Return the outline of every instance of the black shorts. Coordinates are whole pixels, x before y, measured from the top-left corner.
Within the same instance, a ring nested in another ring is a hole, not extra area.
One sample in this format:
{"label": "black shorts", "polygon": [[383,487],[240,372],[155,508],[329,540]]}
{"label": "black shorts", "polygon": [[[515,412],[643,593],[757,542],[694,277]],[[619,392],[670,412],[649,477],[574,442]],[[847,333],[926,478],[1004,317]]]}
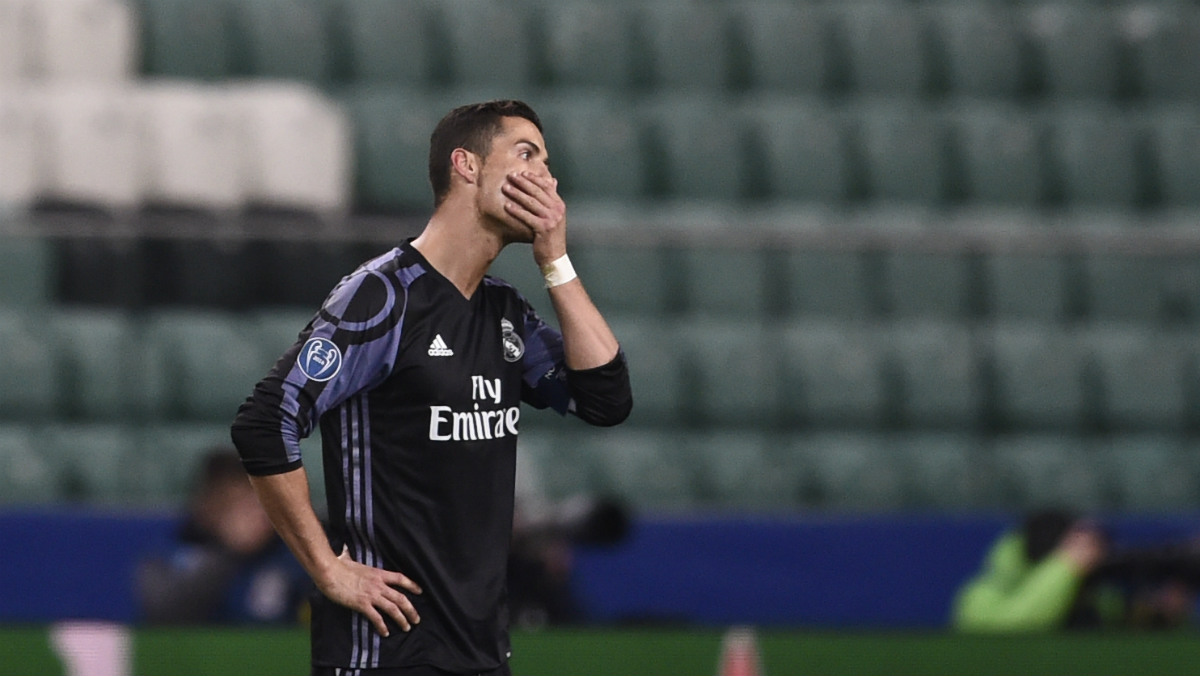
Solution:
{"label": "black shorts", "polygon": [[511,671],[507,662],[496,669],[484,672],[474,672],[467,674],[446,671],[427,665],[408,667],[373,669],[359,669],[328,667],[313,667],[311,676],[511,676]]}

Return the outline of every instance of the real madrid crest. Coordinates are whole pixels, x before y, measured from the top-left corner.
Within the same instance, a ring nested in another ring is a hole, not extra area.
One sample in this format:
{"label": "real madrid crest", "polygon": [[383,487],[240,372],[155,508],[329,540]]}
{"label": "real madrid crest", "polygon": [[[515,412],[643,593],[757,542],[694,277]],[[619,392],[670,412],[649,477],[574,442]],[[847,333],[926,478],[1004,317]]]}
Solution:
{"label": "real madrid crest", "polygon": [[517,362],[522,358],[525,348],[523,341],[520,336],[514,333],[514,327],[512,323],[506,319],[502,318],[501,322],[502,336],[502,344],[504,359],[508,362]]}

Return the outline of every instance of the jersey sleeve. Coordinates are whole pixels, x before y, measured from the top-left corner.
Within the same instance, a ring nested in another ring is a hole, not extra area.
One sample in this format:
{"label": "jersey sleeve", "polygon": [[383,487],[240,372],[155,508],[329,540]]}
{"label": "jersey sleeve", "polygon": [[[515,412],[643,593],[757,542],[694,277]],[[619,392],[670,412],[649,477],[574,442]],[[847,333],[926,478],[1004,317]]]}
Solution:
{"label": "jersey sleeve", "polygon": [[321,415],[358,393],[372,388],[382,382],[393,370],[402,330],[405,299],[394,283],[382,273],[371,270],[360,270],[346,278],[333,290],[320,311],[240,407],[231,429],[231,435],[249,474],[266,475],[289,471],[301,465],[300,440],[310,435]]}
{"label": "jersey sleeve", "polygon": [[569,412],[590,424],[602,426],[616,425],[625,420],[632,409],[632,394],[625,354],[621,349],[610,363],[591,369],[573,370],[566,367],[561,333],[543,321],[526,302],[525,321],[526,349],[523,359],[524,379],[523,400],[537,408],[550,408],[564,415]]}

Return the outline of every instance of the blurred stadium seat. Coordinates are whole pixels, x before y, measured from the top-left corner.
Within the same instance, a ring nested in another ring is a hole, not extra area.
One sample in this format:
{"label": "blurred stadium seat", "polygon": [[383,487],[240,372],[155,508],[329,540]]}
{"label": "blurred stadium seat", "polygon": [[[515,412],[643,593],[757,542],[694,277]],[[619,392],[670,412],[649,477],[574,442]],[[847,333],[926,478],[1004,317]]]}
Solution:
{"label": "blurred stadium seat", "polygon": [[1200,489],[1198,469],[1193,449],[1188,448],[1179,436],[1151,433],[1147,434],[1117,435],[1091,441],[1087,450],[1091,461],[1106,473],[1109,494],[1106,501],[1113,508],[1129,512],[1137,512],[1187,510],[1194,504],[1196,493]]}
{"label": "blurred stadium seat", "polygon": [[1049,195],[1046,152],[1047,132],[1044,120],[1024,107],[1005,102],[976,102],[955,104],[948,112],[958,162],[962,170],[958,179],[964,200],[969,203],[1007,205],[1034,209],[1042,206]]}
{"label": "blurred stadium seat", "polygon": [[1114,100],[1126,95],[1129,89],[1128,73],[1124,67],[1121,44],[1113,12],[1109,6],[1067,1],[1049,1],[1023,4],[1018,8],[1035,57],[1035,72],[1040,74],[1042,93],[1049,98],[1102,101]]}
{"label": "blurred stadium seat", "polygon": [[770,434],[726,431],[709,434],[686,434],[679,437],[680,455],[698,468],[696,495],[702,503],[724,510],[782,512],[794,510],[798,505],[801,483],[797,468],[788,461],[787,454],[779,449],[780,439]]}
{"label": "blurred stadium seat", "polygon": [[56,82],[103,83],[118,83],[132,79],[136,71],[138,45],[136,12],[131,3],[120,0],[56,0],[31,2],[26,5],[30,20],[27,28],[33,32],[29,43],[33,48],[29,65],[31,77]]}
{"label": "blurred stadium seat", "polygon": [[890,402],[885,372],[883,333],[877,326],[870,324],[852,324],[834,321],[795,321],[783,326],[779,348],[781,352],[781,422],[787,427],[796,429],[823,428],[879,428],[888,420]]}
{"label": "blurred stadium seat", "polygon": [[0,5],[0,86],[7,86],[26,77],[28,73],[28,49],[25,42],[28,36],[27,25],[28,0],[1,0]]}
{"label": "blurred stadium seat", "polygon": [[44,307],[54,300],[57,273],[57,261],[51,241],[34,236],[0,236],[0,308],[22,308],[36,310]]}
{"label": "blurred stadium seat", "polygon": [[595,494],[612,495],[639,512],[672,511],[695,508],[702,505],[697,488],[698,476],[702,469],[697,458],[688,454],[687,438],[676,432],[648,431],[636,429],[613,429],[597,435],[587,435],[572,439],[570,453],[558,452],[560,458],[570,457],[572,463],[583,461],[589,465],[594,477],[590,487]]}
{"label": "blurred stadium seat", "polygon": [[917,100],[932,93],[933,85],[928,25],[921,6],[913,3],[875,0],[860,2],[834,4],[836,27],[843,42],[844,58],[848,68],[851,89],[860,95]]}
{"label": "blurred stadium seat", "polygon": [[327,214],[341,214],[349,208],[353,160],[353,138],[348,115],[336,102],[305,86],[291,83],[262,81],[264,82],[230,85],[227,93],[236,112],[242,134],[243,183],[248,203],[271,208],[296,209]]}
{"label": "blurred stadium seat", "polygon": [[711,3],[686,0],[682,2],[651,2],[638,5],[638,37],[645,42],[644,53],[648,56],[649,86],[656,91],[705,91],[709,97],[733,86],[737,76],[733,62],[735,43],[735,29],[727,7],[722,3]]}
{"label": "blurred stadium seat", "polygon": [[1105,429],[1174,432],[1181,432],[1185,429],[1188,389],[1187,379],[1192,375],[1189,365],[1191,358],[1184,337],[1176,332],[1151,332],[1132,327],[1101,324],[1089,330],[1084,337],[1088,345],[1099,390],[1100,409],[1097,415]]}
{"label": "blurred stadium seat", "polygon": [[46,170],[43,197],[50,202],[115,210],[136,208],[144,195],[145,177],[143,170],[144,143],[136,88],[132,85],[92,86],[55,85],[35,94],[45,127],[43,142]]}
{"label": "blurred stadium seat", "polygon": [[40,114],[33,96],[16,89],[16,85],[1,85],[5,87],[12,86],[12,89],[0,89],[0,164],[0,205],[27,206],[35,201],[44,186],[39,166],[44,147],[39,141],[38,127]]}
{"label": "blurred stadium seat", "polygon": [[541,44],[536,4],[514,0],[500,0],[481,4],[472,0],[442,0],[428,5],[435,10],[446,34],[446,43],[450,49],[444,55],[452,66],[449,81],[459,87],[497,87],[509,90],[535,85],[543,78],[538,50]]}
{"label": "blurred stadium seat", "polygon": [[1085,423],[1084,372],[1087,358],[1086,347],[1078,333],[1063,326],[1023,322],[997,324],[980,333],[982,344],[991,363],[992,414],[998,427],[1010,429],[1078,431]]}
{"label": "blurred stadium seat", "polygon": [[746,119],[714,98],[698,100],[694,97],[663,95],[642,100],[638,113],[654,142],[645,146],[656,173],[660,197],[670,200],[687,200],[717,202],[736,202],[748,196],[752,189],[750,159],[745,150],[749,140],[749,131]]}
{"label": "blurred stadium seat", "polygon": [[54,502],[62,498],[55,491],[53,470],[50,463],[36,442],[36,436],[27,425],[19,424],[1,424],[0,429],[0,501],[6,504],[44,504]]}
{"label": "blurred stadium seat", "polygon": [[542,8],[545,14],[546,60],[553,87],[580,88],[601,88],[614,93],[624,92],[632,88],[637,80],[641,63],[634,38],[635,30],[636,5],[631,3],[598,3],[570,0],[562,2],[547,2]]}
{"label": "blurred stadium seat", "polygon": [[68,419],[116,423],[132,421],[145,417],[139,407],[147,399],[143,386],[145,374],[141,366],[142,345],[141,323],[128,314],[99,309],[63,309],[53,312],[47,319],[47,343],[55,353],[56,368],[52,373],[59,384],[61,394],[55,415]]}
{"label": "blurred stadium seat", "polygon": [[1200,208],[1200,181],[1196,180],[1200,173],[1200,121],[1193,106],[1181,105],[1155,110],[1145,117],[1149,125],[1149,141],[1156,171],[1157,185],[1162,202],[1167,208]]}
{"label": "blurred stadium seat", "polygon": [[747,63],[747,87],[760,92],[776,94],[820,94],[835,89],[844,73],[837,72],[840,66],[835,51],[832,14],[825,5],[817,3],[795,3],[755,0],[739,0],[728,3],[736,25],[741,31],[740,48]]}
{"label": "blurred stadium seat", "polygon": [[882,254],[880,266],[883,305],[889,315],[898,318],[941,318],[960,321],[972,317],[972,299],[976,297],[976,271],[973,258],[961,253],[894,250]]}
{"label": "blurred stadium seat", "polygon": [[981,437],[969,433],[920,431],[893,434],[884,441],[890,451],[897,455],[901,464],[905,496],[904,502],[906,509],[961,511],[983,508],[996,504],[993,484],[986,463],[987,454]]}
{"label": "blurred stadium seat", "polygon": [[982,386],[977,347],[970,329],[965,323],[949,319],[949,321],[926,321],[898,322],[890,326],[881,339],[892,376],[897,381],[893,389],[898,423],[910,429],[973,429],[982,421],[985,400]]}
{"label": "blurred stadium seat", "polygon": [[1100,466],[1082,438],[1068,434],[1021,434],[997,436],[992,442],[990,451],[993,482],[1002,493],[1002,500],[1009,504],[1021,505],[1029,509],[1053,506],[1092,514],[1107,503],[1107,468]]}
{"label": "blurred stadium seat", "polygon": [[8,420],[19,421],[44,420],[53,417],[57,411],[59,393],[57,380],[46,375],[54,373],[54,355],[43,334],[36,312],[5,308],[0,310],[0,344],[4,345],[7,353],[5,368],[0,371],[0,416]]}
{"label": "blurred stadium seat", "polygon": [[1194,102],[1200,95],[1200,9],[1191,4],[1185,3],[1143,1],[1117,5],[1117,10],[1122,36],[1130,46],[1135,75],[1140,95],[1163,101]]}
{"label": "blurred stadium seat", "polygon": [[839,512],[880,512],[901,509],[906,502],[905,471],[901,457],[890,447],[885,434],[866,432],[831,432],[796,435],[787,440],[788,463],[801,475],[801,502],[817,508]]}
{"label": "blurred stadium seat", "polygon": [[739,317],[752,320],[768,316],[773,308],[765,252],[756,248],[743,248],[690,246],[675,250],[673,259],[677,261],[674,271],[680,278],[678,282],[683,290],[685,311],[694,316],[717,317]]}
{"label": "blurred stadium seat", "polygon": [[785,298],[784,303],[791,315],[803,318],[812,317],[854,319],[866,318],[877,314],[874,279],[876,272],[873,268],[871,258],[859,250],[808,250],[796,248],[784,252],[784,288],[781,293]]}
{"label": "blurred stadium seat", "polygon": [[1141,126],[1136,118],[1105,105],[1076,105],[1052,108],[1049,112],[1051,128],[1051,145],[1056,174],[1061,182],[1062,197],[1067,205],[1076,206],[1086,205],[1130,209],[1142,206],[1147,198],[1145,182],[1146,169]]}
{"label": "blurred stadium seat", "polygon": [[334,52],[330,35],[328,4],[322,0],[237,0],[229,5],[235,58],[234,67],[239,74],[270,79],[299,81],[319,85],[331,83],[335,75]]}
{"label": "blurred stadium seat", "polygon": [[1054,324],[1067,321],[1073,307],[1072,264],[1067,257],[1039,251],[1026,252],[996,252],[985,255],[982,261],[986,299],[987,316],[1001,321],[1018,320],[1040,321]]}
{"label": "blurred stadium seat", "polygon": [[335,14],[334,23],[340,27],[342,42],[338,48],[349,72],[348,79],[357,84],[370,84],[387,87],[430,87],[437,72],[439,31],[433,22],[432,13],[427,2],[396,2],[392,0],[343,0],[333,4]]}
{"label": "blurred stadium seat", "polygon": [[852,160],[850,131],[839,109],[820,99],[754,97],[739,104],[737,118],[745,121],[756,149],[762,154],[746,170],[758,172],[762,176],[754,176],[755,185],[749,185],[747,191],[779,202],[811,202],[831,204],[842,204],[849,200],[855,187],[854,164]]}
{"label": "blurred stadium seat", "polygon": [[107,424],[61,424],[39,428],[35,442],[49,466],[53,481],[48,487],[61,502],[91,504],[125,504],[140,497],[140,488],[134,476],[124,472],[127,460],[137,449],[136,436],[129,427]]}
{"label": "blurred stadium seat", "polygon": [[637,399],[629,420],[631,425],[677,425],[683,421],[693,392],[685,374],[685,364],[680,335],[686,328],[660,318],[631,315],[629,319],[610,317],[611,326],[628,358],[631,383]]}
{"label": "blurred stadium seat", "polygon": [[181,78],[210,81],[220,80],[232,76],[237,70],[237,50],[233,27],[232,4],[225,2],[195,2],[191,0],[139,0],[138,5],[140,20],[142,51],[142,73],[152,77]]}
{"label": "blurred stadium seat", "polygon": [[777,331],[756,323],[743,325],[717,320],[696,319],[679,327],[677,347],[687,356],[687,366],[690,423],[698,426],[763,427],[775,423],[781,406],[780,387],[780,356],[774,346],[778,341]]}
{"label": "blurred stadium seat", "polygon": [[1028,96],[1030,92],[1029,71],[1029,49],[1014,8],[1007,3],[967,2],[926,2],[921,5],[928,9],[937,52],[944,58],[945,82],[948,92],[955,96],[1016,101]]}
{"label": "blurred stadium seat", "polygon": [[538,113],[543,122],[553,172],[560,181],[560,190],[565,197],[571,200],[610,202],[636,200],[646,196],[650,187],[650,174],[654,160],[646,150],[647,129],[629,109],[620,105],[611,98],[592,94],[567,92],[560,95],[550,95],[537,103]]}
{"label": "blurred stadium seat", "polygon": [[147,181],[143,197],[146,202],[165,206],[228,210],[240,208],[244,198],[240,168],[244,142],[235,109],[220,91],[187,81],[157,81],[144,86],[140,91],[145,113],[146,173]]}
{"label": "blurred stadium seat", "polygon": [[865,176],[868,199],[884,202],[909,202],[935,206],[943,204],[949,197],[950,168],[948,163],[949,127],[941,111],[919,104],[916,99],[902,98],[884,102],[863,102],[845,111],[854,123],[863,163],[861,170]]}

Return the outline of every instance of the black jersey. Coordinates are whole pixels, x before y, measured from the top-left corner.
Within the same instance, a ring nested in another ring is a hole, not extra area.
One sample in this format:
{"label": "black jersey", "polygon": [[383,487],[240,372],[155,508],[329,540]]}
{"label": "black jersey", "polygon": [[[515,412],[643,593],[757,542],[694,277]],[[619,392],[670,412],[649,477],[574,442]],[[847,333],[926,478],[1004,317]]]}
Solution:
{"label": "black jersey", "polygon": [[356,562],[404,573],[422,586],[424,594],[410,596],[422,619],[410,632],[394,631],[384,639],[363,616],[321,597],[314,602],[312,626],[314,665],[353,668],[384,668],[426,664],[454,672],[485,671],[501,666],[509,655],[505,579],[512,524],[516,444],[522,403],[566,413],[574,408],[560,334],[542,321],[514,287],[487,276],[471,298],[465,298],[451,282],[433,269],[417,250],[406,244],[361,266],[334,289],[320,311],[240,409],[234,425],[234,440],[250,473],[259,475],[289,471],[301,463],[299,440],[320,424],[331,539],[336,552],[345,545]]}

